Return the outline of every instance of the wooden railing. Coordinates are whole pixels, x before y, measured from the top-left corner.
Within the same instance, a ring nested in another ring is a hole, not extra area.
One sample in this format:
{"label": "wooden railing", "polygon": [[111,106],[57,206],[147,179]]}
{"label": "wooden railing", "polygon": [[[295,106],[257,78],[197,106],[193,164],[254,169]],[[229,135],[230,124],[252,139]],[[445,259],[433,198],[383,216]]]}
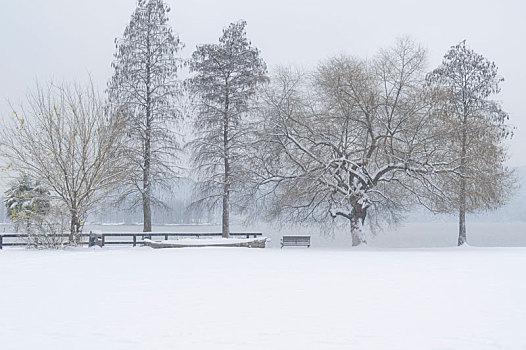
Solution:
{"label": "wooden railing", "polygon": [[[144,244],[144,238],[163,237],[166,241],[171,237],[194,237],[198,238],[203,237],[219,237],[223,234],[219,232],[104,232],[102,233],[84,233],[80,234],[81,240],[80,245],[90,245],[90,238],[93,239],[99,239],[98,244],[102,246],[107,245],[131,245]],[[29,236],[27,234],[17,233],[0,233],[0,250],[5,246],[24,246],[28,244],[20,240]],[[230,233],[230,236],[237,237],[245,237],[247,238],[261,236],[261,232],[236,232],[234,233]],[[16,242],[5,242],[3,238],[15,238]],[[124,237],[130,238],[127,240],[116,240],[110,238],[121,238]],[[67,234],[54,236],[66,238],[70,236]]]}

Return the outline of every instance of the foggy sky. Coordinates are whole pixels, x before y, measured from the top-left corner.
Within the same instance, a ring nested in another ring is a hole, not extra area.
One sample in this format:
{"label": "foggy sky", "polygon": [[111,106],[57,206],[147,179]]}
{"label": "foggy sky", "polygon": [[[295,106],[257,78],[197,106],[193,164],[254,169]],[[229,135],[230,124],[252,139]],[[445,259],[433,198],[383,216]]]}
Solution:
{"label": "foggy sky", "polygon": [[[223,28],[233,21],[244,19],[248,22],[247,31],[249,38],[260,50],[269,67],[292,64],[309,67],[328,57],[342,53],[363,57],[371,57],[381,48],[394,44],[397,37],[408,35],[428,49],[430,70],[436,67],[449,47],[465,39],[470,47],[496,63],[500,74],[505,78],[499,98],[510,115],[510,123],[517,127],[514,139],[509,143],[511,158],[508,164],[513,166],[526,165],[526,108],[523,101],[526,97],[524,85],[526,81],[526,0],[483,1],[444,0],[440,1],[408,0],[398,1],[286,0],[249,1],[245,0],[169,0],[171,25],[186,45],[182,57],[189,57],[196,44],[216,42]],[[103,89],[112,72],[111,63],[115,49],[114,39],[121,36],[135,7],[136,0],[0,0],[0,116],[11,119],[12,115],[7,99],[17,106],[36,81],[45,82],[52,78],[56,80],[87,80],[89,74],[99,88]]]}

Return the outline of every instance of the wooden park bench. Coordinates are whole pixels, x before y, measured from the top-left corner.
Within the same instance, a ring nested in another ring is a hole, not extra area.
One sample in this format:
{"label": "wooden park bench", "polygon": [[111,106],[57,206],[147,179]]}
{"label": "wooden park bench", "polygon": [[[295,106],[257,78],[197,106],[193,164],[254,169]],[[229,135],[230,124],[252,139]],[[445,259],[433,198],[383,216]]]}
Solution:
{"label": "wooden park bench", "polygon": [[281,249],[285,246],[303,246],[310,247],[310,236],[283,236],[281,240]]}

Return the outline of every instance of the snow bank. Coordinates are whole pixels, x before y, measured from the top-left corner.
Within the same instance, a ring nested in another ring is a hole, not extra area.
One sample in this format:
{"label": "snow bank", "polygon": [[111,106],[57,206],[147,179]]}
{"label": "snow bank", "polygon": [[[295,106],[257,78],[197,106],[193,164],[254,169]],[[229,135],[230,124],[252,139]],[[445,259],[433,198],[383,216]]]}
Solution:
{"label": "snow bank", "polygon": [[157,242],[165,244],[176,244],[194,246],[199,246],[205,244],[210,246],[217,245],[234,244],[238,244],[249,243],[257,241],[267,240],[267,237],[261,237],[255,238],[188,238],[165,240],[159,241],[151,240],[147,240],[154,243]]}
{"label": "snow bank", "polygon": [[261,248],[265,248],[265,244],[267,240],[266,236],[256,238],[246,238],[242,239],[236,238],[184,238],[180,239],[156,241],[148,239],[144,239],[144,245],[154,248],[172,248],[195,247],[238,247]]}

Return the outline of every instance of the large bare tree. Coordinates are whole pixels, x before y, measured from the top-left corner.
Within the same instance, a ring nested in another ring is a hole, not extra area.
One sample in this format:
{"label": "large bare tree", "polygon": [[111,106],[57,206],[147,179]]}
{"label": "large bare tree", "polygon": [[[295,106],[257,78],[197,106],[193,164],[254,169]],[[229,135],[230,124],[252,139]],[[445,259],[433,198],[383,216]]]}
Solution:
{"label": "large bare tree", "polygon": [[504,79],[498,75],[496,64],[470,49],[464,41],[452,47],[445,55],[442,64],[427,76],[427,82],[431,93],[440,97],[434,108],[434,124],[437,132],[441,135],[440,141],[441,157],[448,160],[457,171],[441,174],[428,184],[430,189],[430,208],[435,211],[450,213],[458,212],[459,221],[458,246],[467,243],[466,224],[466,213],[478,210],[493,209],[502,205],[510,196],[510,192],[514,187],[511,182],[513,178],[512,173],[504,164],[507,158],[507,154],[503,141],[511,136],[511,129],[506,123],[508,116],[499,103],[491,98],[500,92],[500,84]]}
{"label": "large bare tree", "polygon": [[123,115],[117,111],[110,110],[91,85],[87,86],[61,84],[63,85],[50,84],[46,86],[39,86],[28,96],[26,105],[14,111],[16,117],[8,128],[3,130],[0,142],[2,155],[8,159],[13,169],[39,182],[50,191],[50,197],[57,200],[64,206],[70,217],[70,243],[76,242],[89,212],[93,210],[98,202],[107,196],[119,186],[127,174],[128,168],[122,154],[126,140]]}
{"label": "large bare tree", "polygon": [[266,73],[266,65],[260,57],[259,50],[253,47],[246,37],[245,27],[247,22],[242,21],[230,24],[223,32],[218,44],[207,44],[198,46],[190,62],[190,69],[194,74],[189,80],[189,85],[196,98],[196,106],[197,114],[195,124],[196,139],[192,143],[193,157],[197,170],[202,201],[213,204],[222,203],[222,237],[229,237],[229,223],[231,203],[231,195],[237,191],[244,181],[244,166],[247,161],[246,143],[245,139],[247,132],[245,117],[250,108],[250,100],[259,85],[267,80]]}
{"label": "large bare tree", "polygon": [[133,199],[138,195],[143,211],[143,232],[150,232],[152,227],[151,216],[152,204],[161,204],[160,200],[154,196],[152,187],[156,185],[169,187],[169,180],[175,176],[175,153],[178,148],[175,122],[178,112],[176,101],[181,86],[177,79],[177,72],[182,62],[176,55],[183,45],[168,23],[167,13],[171,10],[162,0],[139,0],[130,22],[126,28],[122,39],[116,40],[117,48],[113,64],[114,74],[108,85],[109,96],[112,103],[125,111],[127,117],[126,124],[131,143],[127,153],[128,160],[135,165],[135,170],[126,183],[128,185],[122,195],[123,199],[132,199],[133,204],[139,203]]}
{"label": "large bare tree", "polygon": [[440,163],[432,163],[433,134],[429,127],[430,107],[423,95],[425,59],[425,51],[407,39],[402,39],[392,48],[382,51],[372,60],[355,59],[344,56],[333,58],[323,64],[312,74],[306,75],[283,70],[275,76],[273,86],[267,91],[261,111],[258,135],[259,140],[254,143],[255,164],[250,167],[258,173],[259,194],[271,199],[270,214],[284,216],[297,221],[311,220],[323,221],[330,217],[342,217],[349,220],[353,246],[367,243],[363,225],[370,214],[379,213],[383,217],[394,217],[417,200],[413,177],[422,177],[429,173],[445,171],[447,167]]}

